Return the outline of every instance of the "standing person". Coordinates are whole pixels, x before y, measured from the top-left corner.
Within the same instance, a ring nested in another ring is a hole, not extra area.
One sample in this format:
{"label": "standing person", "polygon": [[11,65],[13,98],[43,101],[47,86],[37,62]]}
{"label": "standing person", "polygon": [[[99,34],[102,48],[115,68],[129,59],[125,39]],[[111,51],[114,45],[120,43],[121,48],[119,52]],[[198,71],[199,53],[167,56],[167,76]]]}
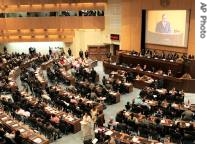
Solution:
{"label": "standing person", "polygon": [[52,54],[52,50],[50,46],[49,48],[49,54],[51,57]]}
{"label": "standing person", "polygon": [[73,55],[72,54],[72,52],[70,48],[69,47],[68,52],[69,56]]}
{"label": "standing person", "polygon": [[94,69],[93,67],[90,74],[92,82],[95,83],[96,78],[97,74],[95,70]]}
{"label": "standing person", "polygon": [[4,50],[5,55],[7,52],[7,47],[5,45],[4,48],[3,47]]}
{"label": "standing person", "polygon": [[161,21],[157,23],[156,28],[156,32],[163,33],[171,33],[171,27],[169,21],[168,22],[166,14],[163,14],[162,16],[162,20]]}
{"label": "standing person", "polygon": [[86,140],[93,136],[92,133],[93,135],[93,128],[92,124],[93,126],[92,120],[90,115],[86,112],[83,117],[82,121],[80,122],[81,124],[81,128],[84,140]]}
{"label": "standing person", "polygon": [[85,52],[85,58],[88,59],[89,55],[89,53],[87,49]]}
{"label": "standing person", "polygon": [[83,51],[81,50],[80,49],[79,54],[80,58],[84,59],[83,58]]}
{"label": "standing person", "polygon": [[91,111],[91,115],[94,125],[95,128],[97,118],[98,110],[94,107]]}

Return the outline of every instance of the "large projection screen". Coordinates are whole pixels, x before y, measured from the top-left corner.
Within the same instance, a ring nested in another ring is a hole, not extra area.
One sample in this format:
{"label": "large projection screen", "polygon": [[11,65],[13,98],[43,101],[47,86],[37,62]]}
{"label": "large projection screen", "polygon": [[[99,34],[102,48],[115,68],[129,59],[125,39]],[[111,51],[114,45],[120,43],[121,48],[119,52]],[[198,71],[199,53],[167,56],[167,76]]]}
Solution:
{"label": "large projection screen", "polygon": [[146,15],[146,44],[154,44],[170,46],[183,47],[187,47],[188,42],[189,26],[189,15],[190,11],[188,10],[147,10]]}

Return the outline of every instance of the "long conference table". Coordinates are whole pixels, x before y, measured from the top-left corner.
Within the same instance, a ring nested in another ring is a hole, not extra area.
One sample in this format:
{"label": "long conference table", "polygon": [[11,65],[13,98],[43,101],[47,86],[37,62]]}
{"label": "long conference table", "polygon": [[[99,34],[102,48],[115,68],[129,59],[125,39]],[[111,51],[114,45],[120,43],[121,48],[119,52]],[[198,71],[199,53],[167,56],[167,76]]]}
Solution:
{"label": "long conference table", "polygon": [[[108,74],[112,72],[112,71],[123,70],[127,72],[132,72],[136,74],[142,75],[146,75],[156,79],[162,79],[164,83],[164,88],[170,89],[174,88],[182,90],[182,89],[186,92],[194,93],[195,91],[195,79],[182,79],[174,77],[161,75],[156,74],[151,72],[145,71],[139,71],[133,68],[127,67],[125,67],[121,65],[112,64],[107,62],[103,62],[103,65],[105,73]],[[134,87],[139,87],[138,84],[139,83],[134,83]]]}
{"label": "long conference table", "polygon": [[156,69],[161,69],[166,72],[170,69],[171,69],[174,74],[174,75],[178,75],[183,73],[184,67],[184,63],[178,63],[174,61],[170,60],[169,62],[169,60],[154,58],[149,58],[142,56],[135,56],[127,54],[121,53],[119,56],[119,61],[122,65],[122,63],[129,64],[133,64],[138,65],[136,64],[144,65],[148,65],[146,66],[150,69],[152,69],[153,66]]}
{"label": "long conference table", "polygon": [[[96,135],[100,133],[104,133],[105,136],[109,136],[118,141],[121,143],[126,144],[142,144],[140,143],[145,144],[160,144],[160,142],[158,140],[150,139],[139,136],[135,136],[129,135],[125,133],[113,130],[112,130],[102,127],[95,129],[95,133]],[[168,141],[167,143],[166,141],[163,143],[168,144],[173,144]]]}
{"label": "long conference table", "polygon": [[[178,122],[180,123],[179,127],[184,129],[189,127],[192,124],[195,129],[195,122],[191,122],[178,119],[176,120],[169,119],[165,118],[160,118],[155,116],[152,116],[148,117],[149,124],[150,123],[155,123],[156,118],[157,119],[158,119],[162,120],[159,122],[164,126],[168,127],[172,127],[174,125],[172,124],[177,124]],[[136,117],[138,122],[142,122],[146,117],[147,116],[138,113],[134,113],[133,112],[134,117]],[[125,117],[127,117],[127,118],[133,113],[131,112],[128,111],[124,113]]]}
{"label": "long conference table", "polygon": [[19,122],[11,117],[12,116],[7,115],[1,108],[0,110],[0,121],[6,129],[11,131],[16,130],[14,131],[19,130],[21,134],[21,137],[25,139],[25,140],[31,144],[49,144],[49,140],[42,135],[36,132],[26,125],[22,124],[24,123]]}

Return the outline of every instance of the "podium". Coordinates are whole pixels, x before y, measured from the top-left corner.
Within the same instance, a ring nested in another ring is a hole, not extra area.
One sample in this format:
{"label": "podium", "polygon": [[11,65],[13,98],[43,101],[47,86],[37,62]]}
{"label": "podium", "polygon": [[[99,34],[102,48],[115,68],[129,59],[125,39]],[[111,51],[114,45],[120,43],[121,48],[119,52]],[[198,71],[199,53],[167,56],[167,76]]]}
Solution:
{"label": "podium", "polygon": [[179,46],[183,46],[184,44],[183,33],[179,32],[170,33],[166,33],[150,32],[149,30],[147,37],[147,42],[150,43],[155,44],[166,45]]}

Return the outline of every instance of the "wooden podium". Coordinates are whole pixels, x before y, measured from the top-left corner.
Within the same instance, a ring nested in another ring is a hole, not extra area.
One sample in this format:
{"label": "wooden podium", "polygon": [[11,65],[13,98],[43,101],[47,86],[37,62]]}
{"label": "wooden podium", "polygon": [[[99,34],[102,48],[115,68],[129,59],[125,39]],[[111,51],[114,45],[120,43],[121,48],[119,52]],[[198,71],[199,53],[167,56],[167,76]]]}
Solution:
{"label": "wooden podium", "polygon": [[148,41],[146,42],[151,43],[152,43],[164,45],[180,46],[182,46],[184,45],[183,33],[178,32],[172,33],[164,33],[152,32],[148,32],[148,37],[147,35]]}

